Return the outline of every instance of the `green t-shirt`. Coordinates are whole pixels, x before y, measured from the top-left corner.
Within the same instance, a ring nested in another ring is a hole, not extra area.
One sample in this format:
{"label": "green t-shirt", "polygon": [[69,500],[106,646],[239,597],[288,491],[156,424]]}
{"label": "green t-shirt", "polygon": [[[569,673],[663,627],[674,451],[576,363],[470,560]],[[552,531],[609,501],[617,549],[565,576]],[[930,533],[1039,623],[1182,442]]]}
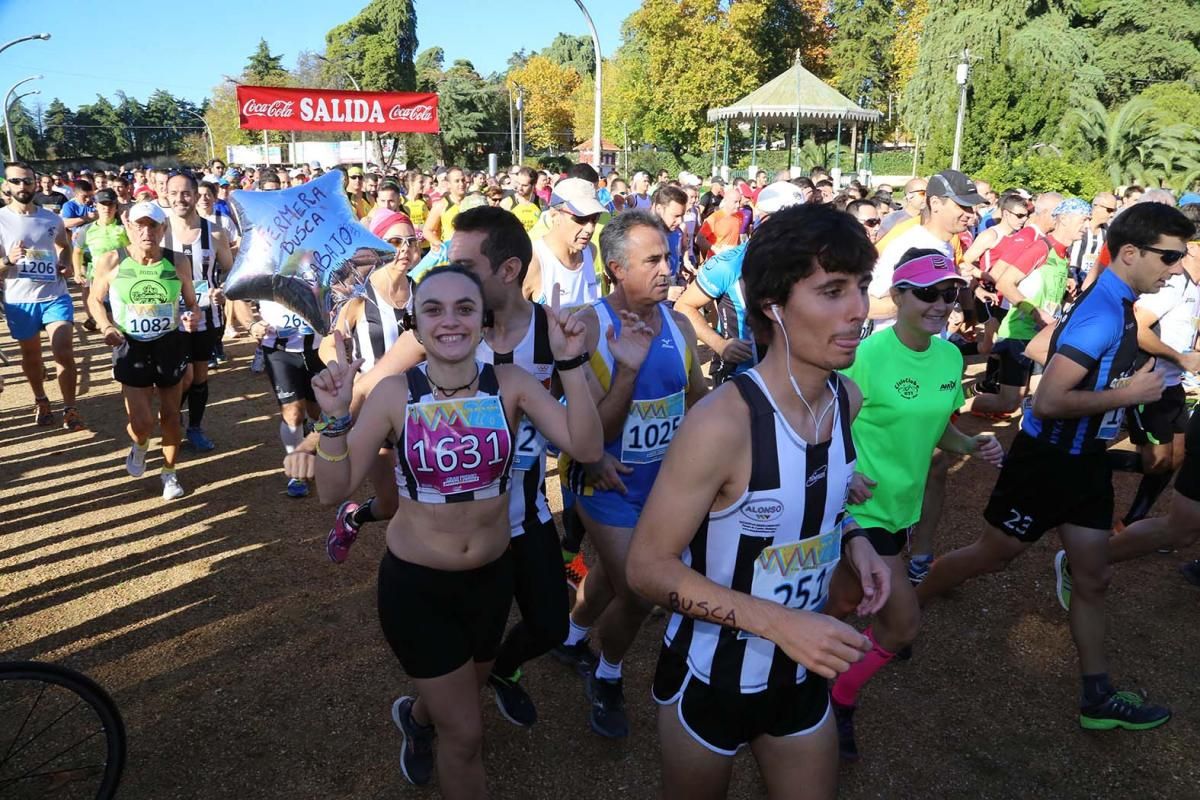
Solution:
{"label": "green t-shirt", "polygon": [[[1051,248],[1045,263],[1020,282],[1017,287],[1031,304],[1052,316],[1056,316],[1061,308],[1069,276],[1069,262]],[[1037,331],[1032,315],[1014,306],[1007,313],[997,329],[997,338],[1029,341],[1033,339]]]}
{"label": "green t-shirt", "polygon": [[86,267],[86,277],[92,279],[95,258],[105,253],[129,246],[130,242],[124,226],[117,220],[105,226],[96,221],[83,226],[82,243],[83,260]]}
{"label": "green t-shirt", "polygon": [[847,507],[863,528],[878,527],[895,533],[917,522],[921,513],[924,490],[932,454],[953,413],[965,403],[962,386],[963,358],[957,347],[938,337],[931,338],[930,347],[922,352],[913,351],[901,342],[891,327],[863,340],[852,366],[843,371],[863,391],[863,405],[851,428],[857,456],[856,470],[877,483],[868,502]]}
{"label": "green t-shirt", "polygon": [[131,258],[126,258],[118,267],[110,282],[109,297],[114,325],[127,336],[142,341],[150,341],[178,329],[182,283],[172,262],[165,258],[153,264],[143,265]]}

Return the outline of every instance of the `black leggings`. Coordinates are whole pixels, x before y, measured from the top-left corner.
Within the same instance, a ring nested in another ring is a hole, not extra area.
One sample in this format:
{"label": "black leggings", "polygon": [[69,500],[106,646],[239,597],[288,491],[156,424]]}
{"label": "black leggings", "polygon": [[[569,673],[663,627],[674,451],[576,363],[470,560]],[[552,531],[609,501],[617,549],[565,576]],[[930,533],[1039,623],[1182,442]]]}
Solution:
{"label": "black leggings", "polygon": [[514,595],[521,613],[521,620],[510,630],[501,647],[493,669],[495,674],[508,678],[525,663],[544,654],[566,638],[568,627],[569,601],[557,530],[551,521],[534,525],[526,523],[525,533],[512,539],[510,547],[514,568]]}

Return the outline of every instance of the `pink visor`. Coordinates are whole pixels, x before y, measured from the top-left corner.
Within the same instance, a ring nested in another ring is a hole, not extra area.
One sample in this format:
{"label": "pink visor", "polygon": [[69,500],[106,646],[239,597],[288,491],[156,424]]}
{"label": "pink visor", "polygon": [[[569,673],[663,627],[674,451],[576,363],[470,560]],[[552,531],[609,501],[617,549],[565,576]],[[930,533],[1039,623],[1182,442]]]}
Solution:
{"label": "pink visor", "polygon": [[944,281],[951,280],[966,284],[967,280],[958,274],[952,261],[942,254],[931,254],[912,259],[898,266],[893,273],[892,286],[904,285],[916,287],[928,287]]}

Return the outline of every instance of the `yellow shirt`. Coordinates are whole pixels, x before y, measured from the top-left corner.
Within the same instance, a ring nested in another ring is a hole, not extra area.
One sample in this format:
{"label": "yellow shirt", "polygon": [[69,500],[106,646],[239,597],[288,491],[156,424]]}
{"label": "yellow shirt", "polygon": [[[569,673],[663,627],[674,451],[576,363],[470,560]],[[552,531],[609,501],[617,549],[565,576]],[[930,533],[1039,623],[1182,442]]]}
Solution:
{"label": "yellow shirt", "polygon": [[507,207],[502,202],[502,207],[506,207],[510,212],[514,214],[522,224],[527,232],[531,231],[538,222],[541,214],[541,210],[536,203],[526,202],[514,199]]}

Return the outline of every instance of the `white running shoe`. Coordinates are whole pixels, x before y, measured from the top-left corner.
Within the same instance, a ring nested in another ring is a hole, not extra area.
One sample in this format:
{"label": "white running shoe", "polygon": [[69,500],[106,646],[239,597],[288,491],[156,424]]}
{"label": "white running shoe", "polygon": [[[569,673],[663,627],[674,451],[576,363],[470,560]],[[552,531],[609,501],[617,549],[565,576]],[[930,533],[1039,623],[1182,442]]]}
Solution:
{"label": "white running shoe", "polygon": [[163,500],[172,500],[184,497],[185,491],[179,482],[175,472],[168,472],[161,475],[163,486]]}
{"label": "white running shoe", "polygon": [[140,477],[144,474],[145,468],[145,461],[147,453],[147,448],[141,447],[135,443],[131,447],[126,459],[126,468],[129,475],[136,478]]}

